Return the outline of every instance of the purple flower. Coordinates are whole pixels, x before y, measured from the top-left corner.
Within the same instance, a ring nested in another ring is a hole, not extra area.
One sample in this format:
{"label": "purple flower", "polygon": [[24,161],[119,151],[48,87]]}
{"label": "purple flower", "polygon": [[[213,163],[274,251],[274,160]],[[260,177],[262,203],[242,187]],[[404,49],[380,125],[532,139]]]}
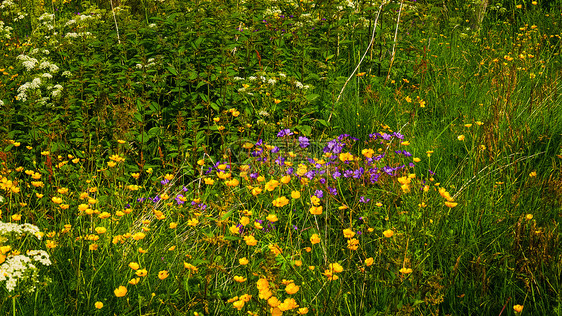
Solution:
{"label": "purple flower", "polygon": [[185,192],[189,191],[189,189],[187,187],[183,186],[182,191]]}
{"label": "purple flower", "polygon": [[362,167],[358,169],[353,172],[353,177],[357,179],[361,177],[362,176],[364,172],[364,167],[363,169]]}
{"label": "purple flower", "polygon": [[162,186],[163,185],[167,185],[169,182],[169,180],[165,179],[161,181]]}
{"label": "purple flower", "polygon": [[159,197],[161,196],[156,195],[158,196],[156,196],[153,198],[152,199],[153,202],[155,203],[159,202],[161,198]]}
{"label": "purple flower", "polygon": [[258,173],[256,171],[255,173],[252,173],[250,174],[250,178],[254,179],[258,177]]}
{"label": "purple flower", "polygon": [[335,188],[328,187],[328,189],[329,193],[335,196],[337,195],[337,189]]}
{"label": "purple flower", "polygon": [[291,167],[287,169],[286,173],[289,175],[291,175],[294,171],[295,170]]}
{"label": "purple flower", "polygon": [[324,178],[322,178],[318,181],[322,184],[325,184],[326,183],[326,179]]}
{"label": "purple flower", "polygon": [[333,174],[332,177],[335,179],[339,178],[339,176],[340,178],[342,174],[339,172],[337,168],[336,169]]}
{"label": "purple flower", "polygon": [[277,137],[281,137],[290,136],[294,134],[289,130],[291,129],[282,129],[282,130],[278,132]]}
{"label": "purple flower", "polygon": [[259,139],[258,142],[256,142],[255,146],[262,146],[263,144],[263,140],[261,139]]}
{"label": "purple flower", "polygon": [[323,151],[324,153],[331,152],[337,154],[341,153],[341,152],[343,148],[342,144],[337,140],[336,139],[329,141],[326,146],[325,146]]}
{"label": "purple flower", "polygon": [[381,174],[377,173],[373,175],[371,175],[370,180],[370,181],[373,185],[376,181],[377,183],[380,176],[380,175]]}
{"label": "purple flower", "polygon": [[273,153],[278,153],[280,149],[278,146],[276,146],[270,151]]}
{"label": "purple flower", "polygon": [[370,201],[370,199],[363,196],[362,197],[361,195],[360,200],[359,202],[364,203],[366,203]]}
{"label": "purple flower", "polygon": [[403,135],[398,132],[395,132],[394,131],[393,136],[397,137],[397,138],[402,140],[403,138],[404,140],[404,135]]}
{"label": "purple flower", "polygon": [[309,171],[305,174],[305,178],[306,177],[310,180],[312,180],[314,178],[315,174],[316,173],[312,170],[310,171]]}
{"label": "purple flower", "polygon": [[175,199],[178,205],[181,205],[185,203],[185,202],[180,199],[180,198],[184,198],[184,196],[180,194],[178,194]]}
{"label": "purple flower", "polygon": [[348,178],[352,176],[353,175],[353,171],[349,170],[345,170],[343,176],[346,178]]}
{"label": "purple flower", "polygon": [[325,193],[321,190],[316,190],[314,195],[319,198],[322,198],[324,194]]}
{"label": "purple flower", "polygon": [[279,156],[276,160],[275,158],[275,162],[279,165],[281,165],[285,162],[285,158],[281,156]]}
{"label": "purple flower", "polygon": [[299,145],[301,148],[305,148],[309,146],[309,140],[308,138],[303,136],[299,136],[298,141],[299,139]]}

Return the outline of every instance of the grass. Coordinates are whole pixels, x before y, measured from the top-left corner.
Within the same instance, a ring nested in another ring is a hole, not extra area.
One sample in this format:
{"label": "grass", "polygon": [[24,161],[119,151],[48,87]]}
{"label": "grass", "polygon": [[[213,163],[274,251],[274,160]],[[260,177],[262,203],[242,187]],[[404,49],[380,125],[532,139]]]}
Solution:
{"label": "grass", "polygon": [[3,59],[0,63],[0,149],[0,311],[7,315],[185,315],[341,315],[560,315],[561,254],[559,225],[562,207],[562,130],[559,13],[555,9],[560,3],[500,3],[488,7],[481,25],[477,25],[474,6],[464,3],[409,2],[357,3],[272,2],[264,4],[190,1],[99,3],[68,1],[36,6],[33,12],[6,1],[0,13]]}

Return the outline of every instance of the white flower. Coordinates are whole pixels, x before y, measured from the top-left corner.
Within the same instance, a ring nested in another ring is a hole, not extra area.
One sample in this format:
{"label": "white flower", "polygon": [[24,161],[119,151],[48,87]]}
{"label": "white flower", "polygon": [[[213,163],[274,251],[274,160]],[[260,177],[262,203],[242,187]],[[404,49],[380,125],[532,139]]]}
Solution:
{"label": "white flower", "polygon": [[[4,104],[3,100],[0,100],[0,106],[1,108]],[[4,202],[3,201],[3,197],[1,195],[0,197],[0,203]]]}
{"label": "white flower", "polygon": [[270,85],[275,85],[276,81],[275,79],[269,79],[268,82]]}
{"label": "white flower", "polygon": [[62,76],[67,77],[71,77],[72,75],[73,74],[69,71],[64,71],[62,74]]}
{"label": "white flower", "polygon": [[53,76],[49,73],[45,73],[40,76],[47,79],[51,79],[52,77]]}
{"label": "white flower", "polygon": [[232,79],[235,81],[242,81],[245,79],[237,76]]}
{"label": "white flower", "polygon": [[251,81],[255,81],[257,78],[254,76],[250,76],[248,79]]}
{"label": "white flower", "polygon": [[152,23],[148,25],[149,28],[153,28],[157,26],[156,25],[155,23]]}
{"label": "white flower", "polygon": [[298,81],[296,83],[296,87],[300,89],[302,89],[304,87],[302,83]]}

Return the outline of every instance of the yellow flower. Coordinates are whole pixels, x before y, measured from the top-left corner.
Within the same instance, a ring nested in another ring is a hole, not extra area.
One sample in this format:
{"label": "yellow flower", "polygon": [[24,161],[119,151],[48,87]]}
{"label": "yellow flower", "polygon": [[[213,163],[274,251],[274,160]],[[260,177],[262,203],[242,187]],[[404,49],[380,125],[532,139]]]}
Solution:
{"label": "yellow flower", "polygon": [[239,227],[235,226],[237,225],[232,225],[229,229],[230,232],[232,232],[230,233],[234,235],[239,234],[240,230]]}
{"label": "yellow flower", "polygon": [[366,266],[370,266],[374,263],[374,259],[371,257],[366,259],[365,258],[365,262],[364,260]]}
{"label": "yellow flower", "polygon": [[272,191],[279,185],[279,181],[272,179],[274,180],[271,180],[265,184],[265,189],[268,191]]}
{"label": "yellow flower", "polygon": [[96,227],[95,230],[98,234],[102,234],[106,232],[108,230],[104,227],[99,226],[101,227]]}
{"label": "yellow flower", "polygon": [[98,249],[99,245],[94,243],[94,244],[89,245],[89,249],[90,251],[94,251]]}
{"label": "yellow flower", "polygon": [[257,244],[257,240],[251,235],[247,235],[249,236],[244,236],[244,240],[247,245],[250,246],[255,246]]}
{"label": "yellow flower", "polygon": [[213,185],[215,181],[214,179],[210,178],[204,178],[204,183],[207,185]]}
{"label": "yellow flower", "polygon": [[132,235],[132,236],[134,240],[138,240],[137,241],[142,239],[145,238],[146,235],[142,232],[138,232]]}
{"label": "yellow flower", "polygon": [[289,201],[285,196],[281,196],[273,201],[272,204],[277,207],[282,207],[288,204],[289,202]]}
{"label": "yellow flower", "polygon": [[134,285],[138,284],[140,280],[140,278],[134,278],[128,281],[129,284]]}
{"label": "yellow flower", "polygon": [[460,141],[464,141],[465,140],[465,136],[464,135],[461,135],[457,136],[457,139]]}
{"label": "yellow flower", "polygon": [[536,177],[537,173],[536,171],[532,171],[529,175],[529,177]]}
{"label": "yellow flower", "polygon": [[138,250],[139,253],[143,253],[141,254],[147,253],[147,250],[146,250],[141,247],[139,247]]}
{"label": "yellow flower", "polygon": [[163,271],[159,271],[158,276],[159,279],[162,280],[166,279],[169,275],[167,270],[161,270]]}
{"label": "yellow flower", "polygon": [[298,199],[302,196],[301,195],[300,191],[292,191],[291,194],[291,198],[294,199]]}
{"label": "yellow flower", "polygon": [[61,199],[63,198],[57,197],[52,197],[51,201],[52,199],[52,203],[53,202],[57,204],[61,204],[63,200]]}
{"label": "yellow flower", "polygon": [[271,222],[275,222],[279,220],[278,219],[276,215],[275,214],[271,214],[269,215],[268,215],[266,219]]}
{"label": "yellow flower", "polygon": [[359,240],[355,239],[357,238],[353,238],[348,240],[348,244],[347,248],[351,250],[357,250],[357,249],[359,245]]}
{"label": "yellow flower", "polygon": [[188,220],[187,223],[189,226],[196,226],[199,222],[199,220],[195,218]]}
{"label": "yellow flower", "polygon": [[514,305],[513,308],[516,313],[521,313],[523,309],[523,305],[522,305],[516,304],[518,305]]}
{"label": "yellow flower", "polygon": [[455,202],[452,202],[446,201],[445,204],[447,207],[452,208],[456,207],[459,204]]}
{"label": "yellow flower", "polygon": [[176,222],[172,222],[169,224],[169,228],[171,229],[175,229],[176,228],[178,224]]}
{"label": "yellow flower", "polygon": [[132,269],[134,270],[138,270],[140,266],[139,265],[138,263],[134,262],[130,262],[128,266]]}
{"label": "yellow flower", "polygon": [[321,206],[312,206],[309,210],[311,214],[316,215],[321,215],[323,211],[323,207]]}
{"label": "yellow flower", "polygon": [[99,301],[94,304],[94,305],[96,309],[100,309],[103,308],[104,304],[101,302]]}
{"label": "yellow flower", "polygon": [[57,247],[57,243],[55,241],[51,240],[46,240],[45,244],[48,249],[53,249]]}
{"label": "yellow flower", "polygon": [[14,221],[20,221],[21,219],[21,215],[19,214],[15,214],[11,216],[11,219]]}
{"label": "yellow flower", "polygon": [[293,283],[291,283],[287,285],[285,289],[286,293],[290,295],[297,293],[299,290],[301,288]]}
{"label": "yellow flower", "polygon": [[307,307],[302,307],[304,308],[299,308],[297,312],[297,314],[302,315],[304,315],[308,313],[309,311]]}
{"label": "yellow flower", "polygon": [[112,161],[108,161],[107,164],[110,168],[114,167],[116,166],[116,162]]}
{"label": "yellow flower", "polygon": [[533,219],[533,214],[527,214],[526,216],[526,220],[530,220]]}
{"label": "yellow flower", "polygon": [[286,175],[284,176],[280,179],[283,184],[286,184],[290,182],[291,178],[291,176],[290,175]]}
{"label": "yellow flower", "polygon": [[240,224],[244,226],[248,225],[250,221],[251,220],[247,217],[245,216],[240,219]]}
{"label": "yellow flower", "polygon": [[239,259],[239,263],[242,265],[246,265],[250,262],[249,261],[246,257],[241,258]]}
{"label": "yellow flower", "polygon": [[391,229],[388,229],[384,231],[383,234],[386,238],[388,238],[392,237],[394,233]]}
{"label": "yellow flower", "polygon": [[314,234],[310,237],[310,241],[313,245],[319,243],[320,243],[320,238],[318,234]]}
{"label": "yellow flower", "polygon": [[348,228],[348,229],[343,230],[344,237],[347,238],[352,238],[355,234],[356,233],[352,230]]}
{"label": "yellow flower", "polygon": [[367,158],[372,158],[372,157],[374,154],[375,153],[374,150],[369,148],[370,149],[363,149],[361,152],[362,156],[363,155]]}
{"label": "yellow flower", "polygon": [[227,181],[226,180],[225,184],[230,187],[235,187],[239,185],[239,180],[235,178],[232,179]]}
{"label": "yellow flower", "polygon": [[241,276],[235,276],[233,277],[234,281],[235,281],[239,283],[245,282],[248,279]]}
{"label": "yellow flower", "polygon": [[311,197],[311,202],[314,206],[318,206],[320,203],[320,199],[314,195],[312,196]]}
{"label": "yellow flower", "polygon": [[114,290],[116,297],[124,297],[127,293],[127,288],[124,286],[119,286],[118,288]]}
{"label": "yellow flower", "polygon": [[70,190],[67,188],[60,188],[56,190],[58,191],[57,192],[60,194],[65,194]]}
{"label": "yellow flower", "polygon": [[411,103],[412,101],[413,100],[409,97],[411,96],[407,96],[405,99],[407,103]]}
{"label": "yellow flower", "polygon": [[416,157],[412,159],[414,160],[412,161],[416,162],[420,162],[421,160],[421,159]]}
{"label": "yellow flower", "polygon": [[143,277],[147,275],[147,270],[145,269],[139,269],[141,270],[137,270],[135,274],[140,277]]}
{"label": "yellow flower", "polygon": [[329,266],[330,271],[337,272],[335,273],[339,273],[343,272],[343,268],[340,264],[336,262],[337,263],[331,263]]}
{"label": "yellow flower", "polygon": [[409,274],[413,272],[414,271],[410,268],[406,268],[404,267],[400,269],[399,272],[405,274]]}
{"label": "yellow flower", "polygon": [[195,266],[189,263],[185,262],[184,263],[184,268],[191,270],[191,272],[195,272],[194,273],[198,272],[198,268]]}

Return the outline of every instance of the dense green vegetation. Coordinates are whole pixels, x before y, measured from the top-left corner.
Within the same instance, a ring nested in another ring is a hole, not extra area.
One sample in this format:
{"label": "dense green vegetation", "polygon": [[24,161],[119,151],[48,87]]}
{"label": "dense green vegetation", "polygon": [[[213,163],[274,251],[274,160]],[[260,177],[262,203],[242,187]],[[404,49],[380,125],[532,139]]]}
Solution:
{"label": "dense green vegetation", "polygon": [[562,255],[559,226],[562,214],[562,84],[561,45],[562,3],[558,1],[318,1],[153,1],[0,0],[0,313],[18,315],[508,315],[562,315]]}

